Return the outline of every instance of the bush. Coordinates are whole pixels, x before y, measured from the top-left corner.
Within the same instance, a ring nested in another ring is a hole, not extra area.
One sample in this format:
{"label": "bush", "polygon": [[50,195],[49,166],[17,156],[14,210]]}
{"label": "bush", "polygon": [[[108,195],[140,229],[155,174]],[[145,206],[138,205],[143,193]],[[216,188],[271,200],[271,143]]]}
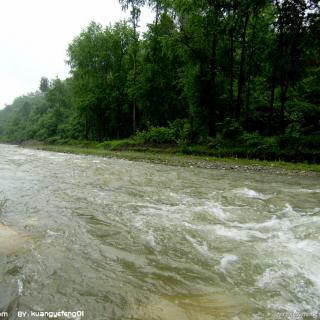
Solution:
{"label": "bush", "polygon": [[318,104],[314,104],[304,101],[295,100],[293,101],[288,101],[286,105],[287,113],[287,117],[290,122],[296,122],[301,123],[303,127],[310,126],[314,129],[317,130],[319,129],[319,124],[318,120],[320,117],[320,109]]}
{"label": "bush", "polygon": [[119,150],[128,148],[128,147],[136,145],[137,143],[136,141],[128,139],[125,139],[121,140],[113,140],[105,141],[97,145],[98,148],[100,148],[108,150]]}
{"label": "bush", "polygon": [[253,133],[245,133],[241,136],[240,141],[243,145],[249,148],[256,148],[264,144],[264,139],[259,133],[255,132]]}
{"label": "bush", "polygon": [[320,132],[317,133],[313,135],[303,136],[302,135],[300,142],[301,147],[305,149],[312,149],[319,150],[320,148]]}
{"label": "bush", "polygon": [[279,144],[281,148],[296,148],[299,146],[301,138],[302,132],[301,126],[300,123],[294,122],[290,124],[289,124],[285,132],[281,137],[280,135]]}
{"label": "bush", "polygon": [[239,123],[235,121],[236,120],[230,118],[226,118],[222,124],[221,123],[222,135],[225,139],[234,139],[238,138],[242,135],[243,131],[243,130]]}
{"label": "bush", "polygon": [[257,159],[258,158],[266,160],[272,160],[276,159],[280,157],[280,147],[279,149],[278,141],[276,137],[271,137],[269,138],[264,138],[262,143],[261,145],[257,147],[256,151],[257,155]]}
{"label": "bush", "polygon": [[215,138],[209,137],[207,137],[206,142],[206,144],[209,148],[214,149],[220,149],[224,146],[224,142],[222,138],[221,140],[221,136],[220,138],[219,136]]}
{"label": "bush", "polygon": [[170,143],[175,143],[176,141],[175,136],[175,132],[174,130],[170,128],[160,127],[152,127],[147,131],[137,132],[134,138],[135,141],[142,143],[153,143],[157,144]]}
{"label": "bush", "polygon": [[171,123],[169,128],[173,131],[175,139],[176,142],[181,146],[185,146],[191,143],[192,137],[192,129],[190,124],[188,120],[186,119],[178,119]]}

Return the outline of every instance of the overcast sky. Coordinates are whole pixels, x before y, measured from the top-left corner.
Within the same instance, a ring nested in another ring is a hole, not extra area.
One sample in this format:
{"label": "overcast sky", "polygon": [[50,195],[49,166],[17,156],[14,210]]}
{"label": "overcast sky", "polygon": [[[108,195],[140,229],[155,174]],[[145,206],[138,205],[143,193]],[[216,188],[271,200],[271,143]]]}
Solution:
{"label": "overcast sky", "polygon": [[[65,64],[67,47],[74,37],[93,20],[105,26],[109,24],[128,17],[129,13],[122,12],[118,0],[0,0],[0,109],[6,104],[11,104],[15,97],[38,90],[41,76],[45,76],[51,79],[57,77],[63,79],[67,77],[69,69]],[[152,20],[152,15],[149,10],[143,10],[141,18],[141,27]]]}

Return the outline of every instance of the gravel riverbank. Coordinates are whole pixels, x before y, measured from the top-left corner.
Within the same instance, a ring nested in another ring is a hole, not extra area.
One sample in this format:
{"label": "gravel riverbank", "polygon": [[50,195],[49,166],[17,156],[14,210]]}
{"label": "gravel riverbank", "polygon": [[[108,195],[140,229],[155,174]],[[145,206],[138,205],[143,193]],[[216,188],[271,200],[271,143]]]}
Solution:
{"label": "gravel riverbank", "polygon": [[88,148],[76,146],[64,145],[59,145],[27,144],[22,147],[32,148],[40,150],[68,153],[90,155],[125,159],[133,161],[140,161],[178,166],[187,167],[194,167],[207,169],[228,170],[266,174],[278,175],[311,176],[320,176],[320,165],[301,164],[272,161],[274,162],[231,158],[214,158],[201,156],[197,156],[177,154],[132,151],[128,150],[124,151],[116,151],[94,148]]}

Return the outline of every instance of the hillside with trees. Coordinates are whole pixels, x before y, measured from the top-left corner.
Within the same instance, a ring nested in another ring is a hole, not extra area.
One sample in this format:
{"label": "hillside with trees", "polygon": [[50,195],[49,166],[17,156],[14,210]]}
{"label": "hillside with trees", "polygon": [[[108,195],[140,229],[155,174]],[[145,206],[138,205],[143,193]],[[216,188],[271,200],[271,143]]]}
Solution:
{"label": "hillside with trees", "polygon": [[[65,80],[41,78],[39,91],[19,98],[0,112],[0,141],[19,143],[26,140],[39,140],[48,143],[73,143],[77,141],[97,141],[101,147],[109,148],[113,146],[110,140],[127,139],[119,146],[132,147],[169,145],[182,152],[224,156],[234,156],[267,159],[279,159],[320,163],[320,6],[317,0],[261,0],[257,1],[227,0],[214,1],[210,0],[119,0],[124,10],[130,11],[130,19],[105,27],[93,22],[70,43],[67,52],[67,62],[70,67],[70,77]],[[154,20],[145,33],[139,33],[140,10],[143,5],[149,5],[154,11]]]}

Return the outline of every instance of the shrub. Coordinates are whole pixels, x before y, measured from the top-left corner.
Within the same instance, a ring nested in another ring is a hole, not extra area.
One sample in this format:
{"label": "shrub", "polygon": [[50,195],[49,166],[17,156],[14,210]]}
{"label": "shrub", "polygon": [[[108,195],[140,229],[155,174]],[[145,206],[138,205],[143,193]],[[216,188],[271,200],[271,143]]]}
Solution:
{"label": "shrub", "polygon": [[294,122],[290,124],[289,124],[285,132],[281,137],[280,135],[279,144],[282,149],[283,148],[297,148],[300,143],[302,132],[301,126],[300,123]]}
{"label": "shrub", "polygon": [[278,141],[276,137],[272,137],[268,138],[264,138],[263,141],[261,145],[257,147],[256,151],[257,155],[256,157],[262,159],[271,160],[276,159],[280,157],[280,149],[278,143]]}
{"label": "shrub", "polygon": [[175,143],[176,141],[175,137],[175,133],[173,129],[164,127],[152,127],[147,131],[137,132],[134,138],[135,141],[143,143],[153,143],[157,144],[170,143]]}
{"label": "shrub", "polygon": [[113,140],[105,141],[97,145],[98,149],[99,148],[110,150],[117,150],[126,149],[127,147],[136,145],[137,143],[136,141],[128,139],[125,139],[121,140]]}
{"label": "shrub", "polygon": [[220,149],[224,146],[224,142],[222,138],[221,140],[221,137],[217,136],[219,137],[213,138],[211,137],[207,137],[206,144],[209,148],[214,149]]}
{"label": "shrub", "polygon": [[235,120],[227,117],[221,125],[222,129],[222,134],[225,139],[233,139],[238,138],[242,135],[243,131],[243,130],[239,123],[235,121]]}
{"label": "shrub", "polygon": [[264,138],[257,132],[253,132],[255,133],[245,133],[241,136],[240,141],[243,145],[249,148],[256,148],[264,144]]}
{"label": "shrub", "polygon": [[309,135],[301,137],[300,144],[302,148],[308,149],[312,149],[319,150],[320,148],[320,132],[317,132],[319,133],[313,135]]}
{"label": "shrub", "polygon": [[175,141],[181,146],[185,146],[189,144],[191,142],[192,138],[192,129],[190,124],[188,120],[186,119],[178,119],[176,120],[170,124],[170,130],[172,130],[175,138]]}
{"label": "shrub", "polygon": [[149,130],[149,142],[156,143],[170,143],[175,142],[175,137],[174,132],[172,129],[163,127],[154,127]]}
{"label": "shrub", "polygon": [[149,131],[137,131],[133,137],[133,140],[138,143],[146,143],[148,139],[148,134],[147,132]]}

